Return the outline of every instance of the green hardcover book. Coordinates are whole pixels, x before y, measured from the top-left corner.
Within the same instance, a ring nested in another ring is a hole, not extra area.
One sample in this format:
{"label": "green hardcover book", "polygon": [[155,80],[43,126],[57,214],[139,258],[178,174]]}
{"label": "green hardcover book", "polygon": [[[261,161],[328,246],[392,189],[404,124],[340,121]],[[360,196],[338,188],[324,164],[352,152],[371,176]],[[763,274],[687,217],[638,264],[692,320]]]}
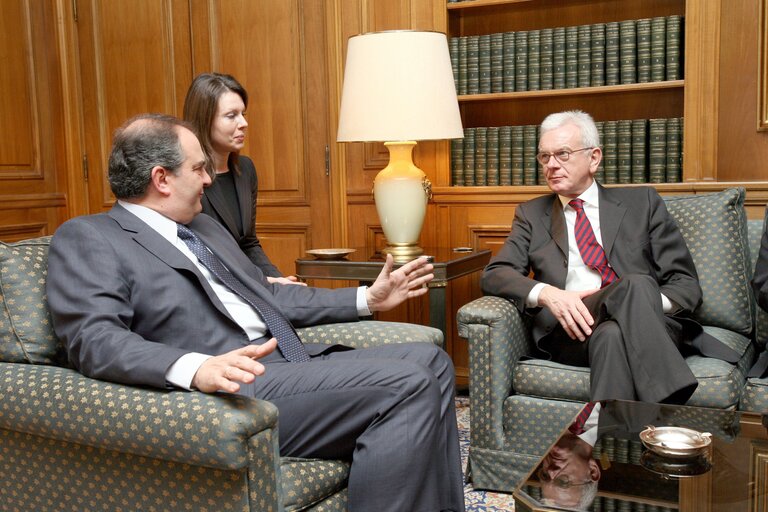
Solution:
{"label": "green hardcover book", "polygon": [[478,55],[479,71],[479,94],[487,94],[491,92],[491,40],[489,34],[484,34],[479,36],[479,51]]}
{"label": "green hardcover book", "polygon": [[554,89],[564,89],[566,85],[566,32],[564,27],[557,27],[553,29],[553,85]]}
{"label": "green hardcover book", "polygon": [[519,31],[515,33],[515,91],[528,91],[528,31]]}
{"label": "green hardcover book", "polygon": [[503,92],[503,33],[495,33],[490,35],[491,51],[491,93],[499,93]]}
{"label": "green hardcover book", "polygon": [[651,81],[656,82],[665,80],[666,72],[666,18],[662,17],[656,17],[651,20]]}
{"label": "green hardcover book", "polygon": [[636,20],[636,33],[637,55],[637,79],[638,83],[646,83],[651,81],[651,20],[647,18]]}
{"label": "green hardcover book", "polygon": [[450,141],[451,147],[451,168],[452,186],[464,186],[464,143],[463,139],[453,139]]}
{"label": "green hardcover book", "polygon": [[648,179],[646,166],[647,160],[647,119],[636,119],[632,121],[632,168],[631,175],[632,183],[647,183]]}
{"label": "green hardcover book", "polygon": [[475,133],[475,186],[485,186],[487,183],[487,127],[477,127]]}
{"label": "green hardcover book", "polygon": [[456,90],[458,91],[459,83],[458,84],[459,76],[459,49],[458,44],[459,40],[457,37],[453,37],[448,40],[449,44],[449,53],[454,80],[454,85]]}
{"label": "green hardcover book", "polygon": [[538,163],[535,157],[536,153],[537,143],[536,131],[537,125],[525,125],[523,128],[523,177],[524,185],[537,185],[537,171]]}
{"label": "green hardcover book", "polygon": [[516,186],[525,184],[524,177],[524,160],[523,156],[524,148],[524,139],[523,126],[511,126],[511,158],[512,180],[512,185]]}
{"label": "green hardcover book", "polygon": [[468,37],[464,36],[458,38],[459,40],[458,44],[459,52],[459,76],[457,92],[460,95],[467,94],[468,88]]}
{"label": "green hardcover book", "polygon": [[667,135],[666,133],[667,119],[651,119],[648,121],[649,127],[649,154],[648,158],[649,180],[650,183],[664,183],[666,180],[666,142]]}
{"label": "green hardcover book", "polygon": [[637,82],[637,60],[636,27],[635,20],[628,20],[620,22],[620,84],[631,84]]}
{"label": "green hardcover book", "polygon": [[502,186],[508,186],[512,185],[512,134],[510,126],[502,126],[499,130],[499,184]]}
{"label": "green hardcover book", "polygon": [[541,90],[550,90],[554,88],[553,45],[554,47],[554,30],[550,28],[540,29],[540,38],[541,42],[540,51],[540,77],[541,75],[540,86]]}
{"label": "green hardcover book", "polygon": [[604,183],[609,184],[614,184],[618,182],[617,125],[617,121],[605,121],[603,131],[603,162],[605,175],[605,179]]}
{"label": "green hardcover book", "polygon": [[578,87],[588,87],[591,83],[591,54],[592,50],[591,37],[591,25],[581,25],[577,27],[577,81]]}
{"label": "green hardcover book", "polygon": [[503,43],[503,92],[511,92],[515,91],[515,83],[516,77],[515,62],[516,58],[515,51],[515,32],[505,32],[502,37]]}
{"label": "green hardcover book", "polygon": [[500,181],[499,154],[499,127],[488,127],[487,132],[487,148],[486,152],[487,172],[486,184],[489,186],[498,186]]}
{"label": "green hardcover book", "polygon": [[566,82],[566,88],[574,88],[578,86],[578,26],[570,26],[565,28],[565,58],[566,72],[565,76]]}
{"label": "green hardcover book", "polygon": [[605,85],[620,85],[620,31],[618,22],[606,23],[605,69],[606,75],[605,80]]}
{"label": "green hardcover book", "polygon": [[618,183],[625,184],[631,183],[632,179],[632,124],[631,120],[619,120],[617,126],[617,173]]}
{"label": "green hardcover book", "polygon": [[683,19],[680,15],[667,16],[666,23],[666,80],[677,80],[683,78],[682,74],[681,55],[681,46],[683,27]]}
{"label": "green hardcover book", "polygon": [[479,36],[468,36],[467,49],[467,94],[478,94],[479,92],[480,75],[479,64]]}
{"label": "green hardcover book", "polygon": [[[600,162],[597,170],[594,177],[597,181],[601,183],[605,183],[605,179],[604,158]],[[604,130],[605,122],[597,121],[595,123],[598,133],[598,137],[601,143],[600,147],[604,155],[604,148],[603,144],[604,136]]]}
{"label": "green hardcover book", "polygon": [[475,128],[467,128],[463,131],[465,132],[464,141],[464,186],[475,186]]}
{"label": "green hardcover book", "polygon": [[540,58],[541,43],[540,30],[532,30],[528,32],[528,90],[534,91],[541,89]]}
{"label": "green hardcover book", "polygon": [[682,118],[671,118],[667,119],[666,134],[666,147],[667,151],[666,158],[666,181],[670,183],[681,182],[682,166]]}
{"label": "green hardcover book", "polygon": [[591,26],[591,86],[601,86],[605,85],[606,33],[606,27],[604,23],[598,23]]}

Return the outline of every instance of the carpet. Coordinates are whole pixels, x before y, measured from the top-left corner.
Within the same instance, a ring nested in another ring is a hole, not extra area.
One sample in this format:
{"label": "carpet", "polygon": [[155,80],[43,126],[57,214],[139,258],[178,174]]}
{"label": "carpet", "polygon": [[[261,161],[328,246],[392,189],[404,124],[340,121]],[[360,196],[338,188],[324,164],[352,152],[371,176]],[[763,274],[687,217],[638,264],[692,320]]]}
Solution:
{"label": "carpet", "polygon": [[[511,494],[480,491],[474,491],[470,483],[465,486],[465,503],[467,512],[507,512],[514,511],[514,501]],[[456,407],[459,436],[462,460],[462,466],[466,471],[466,464],[469,444],[470,432],[470,407],[469,398],[465,396],[460,396],[456,398]]]}

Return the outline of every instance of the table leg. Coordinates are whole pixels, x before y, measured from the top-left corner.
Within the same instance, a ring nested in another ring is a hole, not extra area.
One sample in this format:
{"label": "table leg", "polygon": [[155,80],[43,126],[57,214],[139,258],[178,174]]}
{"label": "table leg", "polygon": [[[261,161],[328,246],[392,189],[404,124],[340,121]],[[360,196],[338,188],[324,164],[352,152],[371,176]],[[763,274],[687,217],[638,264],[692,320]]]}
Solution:
{"label": "table leg", "polygon": [[446,301],[446,287],[444,285],[431,287],[430,286],[428,294],[430,313],[430,326],[440,329],[444,333],[444,338],[447,336],[446,331],[446,311],[445,307]]}

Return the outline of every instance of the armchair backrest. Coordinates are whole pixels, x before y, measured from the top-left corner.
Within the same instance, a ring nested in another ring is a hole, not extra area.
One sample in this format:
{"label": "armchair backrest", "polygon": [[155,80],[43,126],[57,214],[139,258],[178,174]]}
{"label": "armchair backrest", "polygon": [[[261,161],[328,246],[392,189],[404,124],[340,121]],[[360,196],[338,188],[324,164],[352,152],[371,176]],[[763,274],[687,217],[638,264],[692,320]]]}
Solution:
{"label": "armchair backrest", "polygon": [[55,335],[46,297],[46,284],[48,253],[50,237],[42,237],[13,243],[0,243],[0,361],[16,363],[49,364],[66,366],[66,357],[64,347]]}
{"label": "armchair backrest", "polygon": [[745,192],[743,188],[735,188],[709,194],[669,197],[665,198],[667,208],[676,221],[694,260],[703,294],[703,301],[693,318],[703,325],[719,327],[747,335],[752,333],[754,322],[754,309],[750,284],[753,268],[750,264],[746,215],[744,205]]}

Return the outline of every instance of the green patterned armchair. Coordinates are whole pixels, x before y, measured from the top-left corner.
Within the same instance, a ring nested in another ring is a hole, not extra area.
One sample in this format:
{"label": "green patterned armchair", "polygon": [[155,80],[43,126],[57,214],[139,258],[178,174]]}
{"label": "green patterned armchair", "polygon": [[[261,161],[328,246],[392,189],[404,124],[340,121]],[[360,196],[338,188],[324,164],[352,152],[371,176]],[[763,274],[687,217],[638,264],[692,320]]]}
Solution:
{"label": "green patterned armchair", "polygon": [[[459,335],[468,339],[470,367],[471,432],[469,455],[469,476],[476,488],[511,492],[543,454],[589,398],[589,369],[569,366],[535,358],[527,321],[508,300],[487,296],[465,305],[458,312]],[[735,410],[739,404],[745,384],[745,374],[756,357],[752,336],[755,319],[755,304],[749,283],[754,268],[750,255],[748,232],[760,231],[762,222],[746,220],[743,189],[730,189],[718,193],[665,198],[667,208],[677,221],[694,259],[703,291],[703,301],[695,316],[707,331],[742,355],[736,365],[696,355],[686,359],[700,383],[689,405]]]}
{"label": "green patterned armchair", "polygon": [[[277,445],[278,409],[268,402],[231,395],[138,388],[89,379],[68,367],[64,351],[53,332],[45,295],[45,283],[49,237],[8,244],[0,243],[0,504],[2,510],[245,511],[257,512],[291,510],[346,511],[346,482],[349,470],[347,462],[280,458]],[[414,341],[442,344],[442,332],[433,328],[406,324],[366,321],[357,323],[324,325],[298,331],[304,341],[345,344],[360,347]]]}

